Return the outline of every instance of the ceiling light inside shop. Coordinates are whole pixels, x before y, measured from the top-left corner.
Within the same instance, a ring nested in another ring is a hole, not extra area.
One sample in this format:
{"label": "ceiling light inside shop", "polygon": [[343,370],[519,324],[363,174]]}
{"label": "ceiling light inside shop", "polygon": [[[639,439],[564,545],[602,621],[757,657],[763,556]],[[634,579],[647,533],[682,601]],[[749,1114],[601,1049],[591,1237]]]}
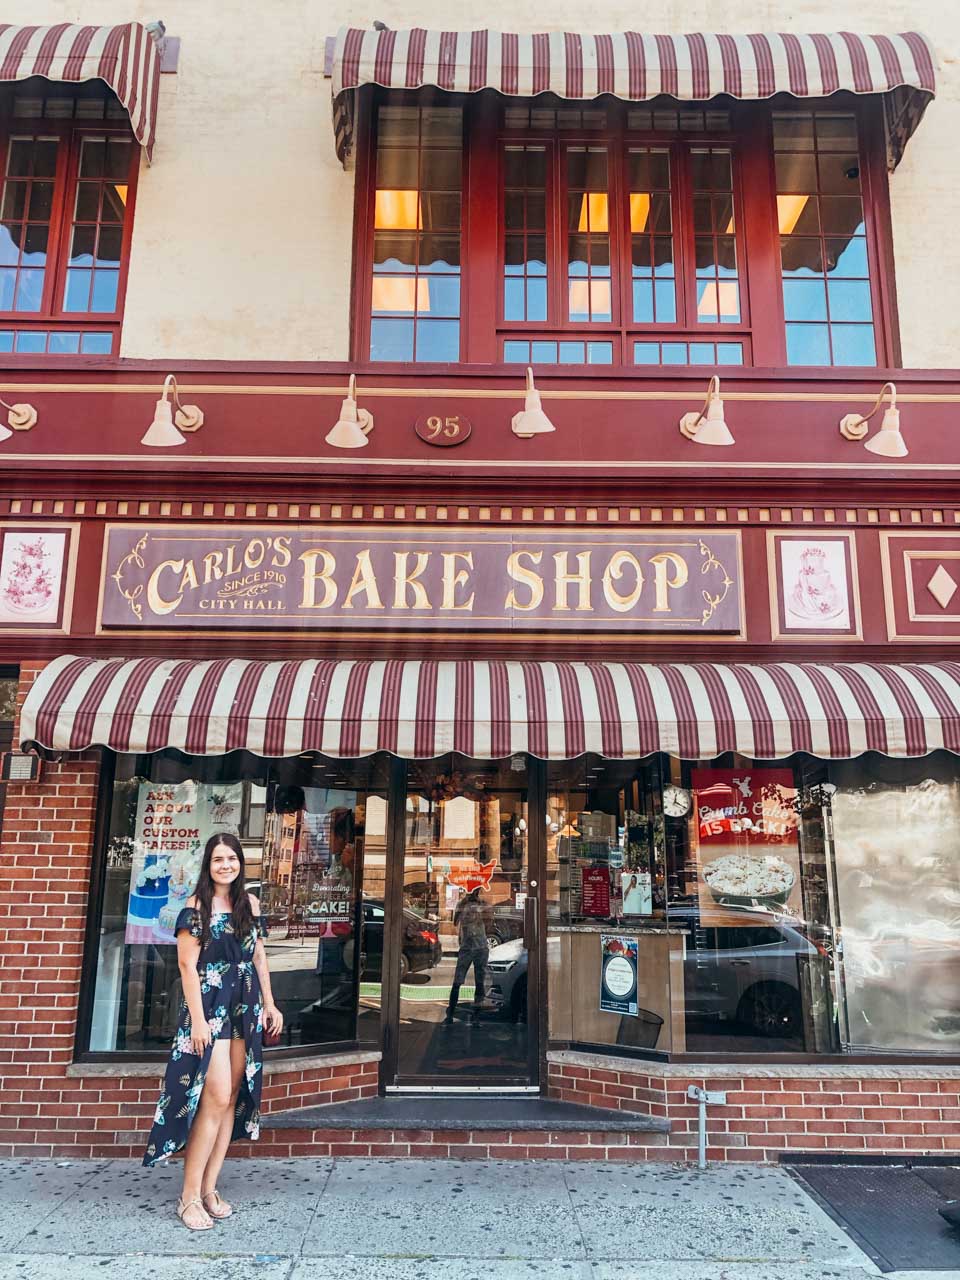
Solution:
{"label": "ceiling light inside shop", "polygon": [[376,191],[375,204],[375,229],[421,230],[423,226],[421,201],[417,190],[382,189]]}
{"label": "ceiling light inside shop", "polygon": [[635,192],[630,194],[630,216],[631,232],[636,233],[641,233],[646,231],[650,211],[651,197],[649,193],[643,192]]}
{"label": "ceiling light inside shop", "polygon": [[778,227],[781,235],[788,235],[792,234],[803,212],[810,197],[808,195],[794,194],[792,195],[777,195]]}
{"label": "ceiling light inside shop", "polygon": [[373,277],[372,306],[374,312],[384,312],[425,313],[430,311],[429,282],[424,278],[416,279],[412,277]]}
{"label": "ceiling light inside shop", "polygon": [[609,232],[608,202],[607,194],[590,192],[582,196],[578,228],[578,232]]}

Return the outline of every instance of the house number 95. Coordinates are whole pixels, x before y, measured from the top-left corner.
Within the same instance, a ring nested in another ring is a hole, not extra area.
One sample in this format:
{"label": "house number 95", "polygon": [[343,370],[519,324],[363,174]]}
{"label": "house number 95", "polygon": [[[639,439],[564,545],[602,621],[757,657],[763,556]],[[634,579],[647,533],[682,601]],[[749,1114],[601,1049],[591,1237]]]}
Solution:
{"label": "house number 95", "polygon": [[416,435],[427,444],[440,447],[451,447],[461,444],[470,436],[472,428],[470,422],[460,413],[450,415],[432,415],[418,419],[415,425]]}

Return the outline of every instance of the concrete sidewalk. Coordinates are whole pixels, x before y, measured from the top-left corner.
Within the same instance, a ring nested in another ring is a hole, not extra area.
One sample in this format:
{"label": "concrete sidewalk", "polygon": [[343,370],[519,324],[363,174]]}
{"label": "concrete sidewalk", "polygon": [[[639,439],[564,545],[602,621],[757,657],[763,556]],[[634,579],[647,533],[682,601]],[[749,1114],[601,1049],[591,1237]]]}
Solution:
{"label": "concrete sidewalk", "polygon": [[[686,1167],[552,1162],[482,1162],[297,1159],[228,1161],[221,1190],[236,1205],[236,1217],[206,1233],[188,1233],[173,1217],[180,1168],[145,1170],[130,1161],[0,1160],[0,1280],[142,1280],[307,1280],[325,1272],[344,1280],[527,1280],[646,1280],[654,1267],[659,1280],[858,1280],[879,1271],[783,1169],[740,1165],[716,1166],[701,1174]],[[960,1271],[929,1273],[930,1278],[960,1280]]]}

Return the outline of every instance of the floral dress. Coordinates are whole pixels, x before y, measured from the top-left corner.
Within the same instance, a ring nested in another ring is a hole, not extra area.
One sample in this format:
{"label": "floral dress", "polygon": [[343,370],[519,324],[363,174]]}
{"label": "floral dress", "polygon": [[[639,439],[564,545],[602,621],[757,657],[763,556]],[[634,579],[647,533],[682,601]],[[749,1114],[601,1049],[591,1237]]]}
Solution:
{"label": "floral dress", "polygon": [[[258,937],[265,936],[265,923],[259,917],[247,938],[239,939],[234,932],[230,914],[218,912],[211,917],[210,935],[197,960],[204,1013],[213,1038],[200,1057],[193,1052],[190,1035],[191,1019],[185,999],[181,997],[177,1029],[143,1162],[147,1167],[164,1160],[185,1146],[191,1125],[198,1108],[214,1041],[225,1038],[243,1039],[246,1047],[246,1066],[237,1101],[232,1139],[258,1139],[262,1072],[263,1000],[253,958]],[[174,932],[186,930],[197,940],[201,937],[200,913],[192,907],[179,913]]]}

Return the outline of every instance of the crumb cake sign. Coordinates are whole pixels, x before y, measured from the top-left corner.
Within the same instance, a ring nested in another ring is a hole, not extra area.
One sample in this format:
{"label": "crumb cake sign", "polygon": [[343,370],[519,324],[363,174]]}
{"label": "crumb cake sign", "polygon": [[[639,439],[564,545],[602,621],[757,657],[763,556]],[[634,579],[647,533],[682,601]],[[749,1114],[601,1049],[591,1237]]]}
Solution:
{"label": "crumb cake sign", "polygon": [[640,530],[424,529],[293,527],[242,528],[234,535],[202,526],[123,526],[106,529],[100,619],[101,629],[379,627],[490,629],[620,629],[625,625],[644,631],[740,633],[742,625],[742,581],[739,534],[733,531]]}
{"label": "crumb cake sign", "polygon": [[749,769],[693,769],[691,779],[694,795],[699,850],[698,889],[701,922],[706,925],[744,924],[744,912],[752,924],[762,915],[799,917],[801,910],[798,817],[794,804],[797,795],[791,769],[761,768]]}

